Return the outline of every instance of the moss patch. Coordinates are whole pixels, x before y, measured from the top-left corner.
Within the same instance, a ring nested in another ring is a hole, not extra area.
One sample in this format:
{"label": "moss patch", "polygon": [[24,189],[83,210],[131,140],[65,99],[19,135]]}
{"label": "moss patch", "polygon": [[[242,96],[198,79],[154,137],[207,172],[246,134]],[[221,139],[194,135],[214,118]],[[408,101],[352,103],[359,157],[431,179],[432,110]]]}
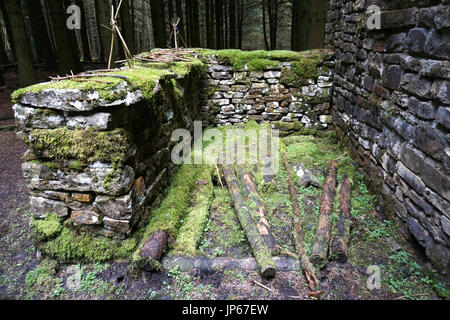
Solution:
{"label": "moss patch", "polygon": [[69,130],[65,128],[51,130],[33,130],[30,134],[30,140],[29,144],[34,154],[40,158],[49,159],[60,161],[72,159],[77,160],[81,163],[92,163],[98,161],[109,163],[118,164],[122,163],[125,159],[130,143],[130,137],[124,129],[118,129],[108,132],[98,132],[92,129],[82,130]]}
{"label": "moss patch", "polygon": [[328,50],[312,50],[303,52],[283,51],[285,50],[267,51],[260,50],[252,51],[243,51],[234,49],[228,50],[221,50],[199,49],[197,50],[205,55],[217,55],[221,63],[231,64],[235,71],[244,69],[246,66],[248,71],[259,71],[276,67],[279,62],[291,62],[295,70],[295,74],[301,73],[301,77],[314,77],[318,71],[313,69],[333,54]]}
{"label": "moss patch", "polygon": [[54,214],[48,214],[44,220],[32,220],[32,229],[36,232],[38,239],[42,240],[49,239],[55,237],[61,233],[63,227],[58,216]]}
{"label": "moss patch", "polygon": [[69,261],[103,262],[115,259],[125,259],[130,257],[137,245],[137,241],[136,237],[121,241],[117,240],[113,240],[105,237],[94,237],[83,233],[79,234],[75,231],[64,227],[59,236],[41,245],[40,248],[42,252],[60,261]]}

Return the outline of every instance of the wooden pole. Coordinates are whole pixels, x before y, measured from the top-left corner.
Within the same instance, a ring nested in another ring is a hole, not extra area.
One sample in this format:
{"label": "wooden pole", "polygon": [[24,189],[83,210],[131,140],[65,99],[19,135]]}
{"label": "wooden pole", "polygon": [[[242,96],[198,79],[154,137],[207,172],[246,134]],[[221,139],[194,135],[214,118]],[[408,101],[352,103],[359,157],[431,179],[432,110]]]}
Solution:
{"label": "wooden pole", "polygon": [[351,218],[350,217],[350,206],[351,184],[347,176],[344,176],[343,180],[341,184],[340,197],[340,210],[339,219],[335,226],[331,243],[330,254],[330,260],[337,261],[343,263],[347,262],[348,258],[348,244],[350,237]]}
{"label": "wooden pole", "polygon": [[319,218],[310,258],[312,263],[318,268],[321,268],[325,266],[327,261],[328,247],[330,236],[330,217],[333,211],[333,205],[336,183],[337,161],[332,161],[328,166],[328,175],[323,188]]}
{"label": "wooden pole", "polygon": [[238,217],[243,229],[252,248],[253,253],[259,267],[261,275],[266,278],[271,278],[275,276],[276,272],[275,264],[272,259],[271,253],[264,240],[258,231],[256,226],[248,209],[244,202],[240,189],[238,181],[232,167],[229,165],[223,165],[223,173],[230,192],[231,197]]}
{"label": "wooden pole", "polygon": [[266,211],[261,198],[258,192],[252,173],[246,170],[241,166],[238,171],[239,171],[240,182],[243,187],[244,194],[247,202],[251,202],[251,206],[249,205],[250,209],[255,212],[256,219],[257,223],[256,224],[258,231],[261,235],[265,241],[270,250],[275,250],[277,246],[275,238],[272,233],[269,221],[266,218]]}
{"label": "wooden pole", "polygon": [[284,164],[287,172],[288,181],[289,185],[289,191],[292,203],[292,209],[294,217],[294,235],[295,243],[301,265],[304,271],[309,284],[311,290],[315,291],[318,284],[318,281],[315,275],[315,269],[310,261],[304,246],[303,234],[302,227],[300,209],[298,201],[298,191],[295,185],[292,175],[292,171],[289,163],[285,156],[283,155]]}

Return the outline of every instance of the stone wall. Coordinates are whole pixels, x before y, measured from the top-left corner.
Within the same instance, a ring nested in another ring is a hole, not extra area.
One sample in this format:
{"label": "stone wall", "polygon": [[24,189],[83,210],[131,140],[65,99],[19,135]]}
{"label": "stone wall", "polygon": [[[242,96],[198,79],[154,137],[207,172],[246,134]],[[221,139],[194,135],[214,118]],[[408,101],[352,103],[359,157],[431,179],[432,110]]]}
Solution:
{"label": "stone wall", "polygon": [[178,128],[193,129],[194,120],[203,120],[206,125],[225,125],[252,120],[273,122],[275,128],[288,132],[304,130],[323,130],[331,127],[330,94],[332,74],[332,53],[328,51],[306,53],[306,60],[299,60],[299,53],[281,52],[280,57],[302,65],[312,73],[310,77],[291,73],[291,62],[269,61],[271,67],[260,71],[246,71],[247,67],[237,71],[214,55],[187,57],[193,61],[174,64],[138,65],[132,70],[124,69],[111,71],[112,77],[66,80],[42,84],[19,90],[13,94],[15,115],[20,137],[29,144],[30,150],[24,155],[23,173],[30,189],[32,214],[37,219],[45,218],[49,214],[57,214],[68,225],[80,230],[121,239],[128,237],[136,228],[146,222],[146,207],[156,205],[170,181],[174,167],[170,158],[174,143],[170,141],[173,131]]}
{"label": "stone wall", "polygon": [[202,110],[208,124],[223,126],[253,120],[258,122],[272,122],[275,128],[285,132],[323,130],[331,128],[331,121],[330,102],[331,96],[333,57],[329,54],[318,69],[317,76],[306,79],[301,85],[291,83],[287,78],[291,70],[291,62],[279,62],[278,66],[267,67],[262,71],[248,71],[246,67],[239,70],[233,70],[232,66],[228,63],[221,62],[218,56],[207,56],[206,84],[209,88],[208,98],[203,101]]}
{"label": "stone wall", "polygon": [[[329,4],[325,44],[327,48],[335,51],[336,59],[332,110],[337,130],[341,138],[345,139],[369,176],[372,187],[381,192],[387,205],[387,213],[397,220],[406,238],[417,241],[437,268],[449,272],[450,254],[450,97],[449,91],[450,63],[450,6],[448,1],[419,0],[399,1],[376,0],[368,1],[331,0]],[[366,26],[366,11],[369,5],[378,5],[381,9],[381,30],[369,30]]]}
{"label": "stone wall", "polygon": [[[39,85],[26,89],[15,97],[14,111],[20,135],[31,147],[24,157],[23,172],[31,193],[32,216],[39,219],[50,213],[65,219],[65,224],[92,233],[121,239],[127,237],[140,222],[145,220],[145,207],[156,204],[163,190],[169,185],[173,170],[170,158],[170,151],[174,144],[171,140],[171,133],[178,128],[193,129],[193,121],[200,118],[198,82],[202,74],[200,70],[193,68],[185,75],[166,72],[158,76],[156,71],[143,71],[143,67],[138,71],[142,88],[129,81],[118,80],[117,85],[102,84],[115,78],[99,78],[99,82],[90,82],[89,85],[98,85],[98,89],[83,88],[84,82],[63,82]],[[145,92],[149,85],[153,90]]]}

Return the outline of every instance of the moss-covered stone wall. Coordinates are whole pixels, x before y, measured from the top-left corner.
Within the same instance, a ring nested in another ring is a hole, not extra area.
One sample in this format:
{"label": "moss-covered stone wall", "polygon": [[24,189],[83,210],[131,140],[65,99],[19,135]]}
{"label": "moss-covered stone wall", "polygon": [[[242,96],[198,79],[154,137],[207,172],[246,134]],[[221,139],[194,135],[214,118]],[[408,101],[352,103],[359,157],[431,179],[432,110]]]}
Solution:
{"label": "moss-covered stone wall", "polygon": [[330,128],[331,119],[330,110],[332,53],[326,49],[300,53],[285,51],[263,51],[245,52],[237,50],[199,50],[185,54],[180,62],[154,63],[135,62],[133,68],[124,68],[108,71],[92,71],[89,77],[79,77],[39,84],[16,91],[13,95],[15,115],[20,137],[30,146],[24,157],[23,172],[29,187],[33,217],[38,220],[51,216],[52,226],[56,215],[65,228],[60,230],[72,229],[102,236],[124,239],[148,222],[148,208],[160,202],[175,170],[169,156],[175,143],[170,141],[173,130],[180,128],[193,129],[194,120],[203,120],[206,126],[225,125],[253,120],[260,122],[272,122],[274,127],[289,132],[305,130],[320,130]]}

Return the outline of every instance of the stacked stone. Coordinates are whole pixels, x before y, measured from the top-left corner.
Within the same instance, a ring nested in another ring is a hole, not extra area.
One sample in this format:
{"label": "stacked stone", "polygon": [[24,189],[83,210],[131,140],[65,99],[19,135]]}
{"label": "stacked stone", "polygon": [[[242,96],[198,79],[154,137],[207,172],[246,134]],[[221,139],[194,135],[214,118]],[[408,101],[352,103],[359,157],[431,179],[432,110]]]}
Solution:
{"label": "stacked stone", "polygon": [[32,153],[32,147],[24,156],[23,172],[31,193],[31,206],[33,217],[40,219],[49,214],[56,214],[75,228],[101,235],[122,239],[130,235],[134,227],[145,221],[145,208],[156,204],[162,191],[169,183],[172,172],[170,157],[172,131],[180,127],[191,129],[194,120],[199,119],[199,101],[195,97],[185,97],[183,92],[196,92],[199,74],[190,74],[182,78],[176,78],[176,84],[178,88],[174,88],[174,75],[165,76],[159,80],[154,90],[151,101],[145,98],[142,92],[124,82],[118,85],[114,91],[118,98],[113,101],[104,101],[97,90],[61,89],[46,89],[37,93],[29,92],[22,95],[14,107],[16,122],[20,131],[18,135],[28,142],[32,133],[40,129],[92,130],[94,132],[114,132],[121,129],[130,136],[125,162],[117,169],[113,163],[80,163],[75,159],[66,159],[62,161],[46,158],[45,153],[38,155]]}
{"label": "stacked stone", "polygon": [[203,110],[211,119],[212,124],[222,126],[245,122],[252,120],[259,122],[271,122],[277,128],[283,131],[296,131],[302,128],[323,130],[329,128],[332,121],[330,107],[332,76],[330,69],[331,61],[323,63],[328,67],[319,70],[320,76],[316,79],[309,79],[308,84],[300,87],[290,87],[282,84],[281,79],[284,71],[291,68],[291,64],[280,62],[279,66],[261,71],[246,71],[245,66],[242,70],[234,71],[230,65],[221,64],[215,56],[208,56],[209,61],[206,75],[207,83],[211,89],[210,94],[204,103]]}
{"label": "stacked stone", "polygon": [[[364,166],[371,179],[371,185],[381,191],[389,206],[389,212],[399,223],[405,236],[410,240],[415,239],[425,250],[426,254],[438,269],[448,273],[450,260],[450,149],[449,145],[450,119],[450,31],[450,6],[447,1],[368,1],[330,0],[327,20],[325,45],[336,53],[336,65],[334,77],[333,115],[341,137],[346,139],[349,145]],[[366,10],[371,5],[378,5],[381,10],[381,30],[368,30]]]}

